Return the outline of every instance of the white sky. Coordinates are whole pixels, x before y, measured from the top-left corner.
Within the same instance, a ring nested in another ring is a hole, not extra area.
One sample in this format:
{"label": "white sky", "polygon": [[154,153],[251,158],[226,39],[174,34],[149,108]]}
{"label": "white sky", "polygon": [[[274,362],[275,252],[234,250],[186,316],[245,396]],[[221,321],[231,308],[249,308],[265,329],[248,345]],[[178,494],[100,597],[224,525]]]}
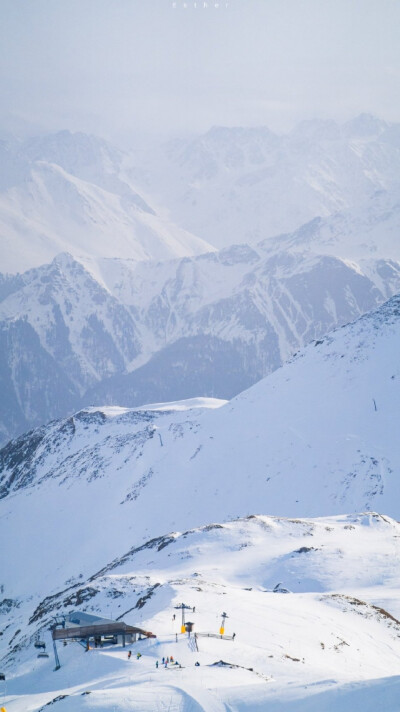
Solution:
{"label": "white sky", "polygon": [[175,0],[71,0],[0,0],[0,92],[3,114],[16,115],[52,129],[67,128],[90,131],[116,139],[129,133],[163,133],[186,130],[205,130],[214,124],[237,125],[265,124],[276,130],[286,130],[300,119],[317,117],[344,120],[364,111],[392,120],[400,120],[400,0],[226,0],[215,7],[216,0],[209,0],[206,9],[202,0]]}

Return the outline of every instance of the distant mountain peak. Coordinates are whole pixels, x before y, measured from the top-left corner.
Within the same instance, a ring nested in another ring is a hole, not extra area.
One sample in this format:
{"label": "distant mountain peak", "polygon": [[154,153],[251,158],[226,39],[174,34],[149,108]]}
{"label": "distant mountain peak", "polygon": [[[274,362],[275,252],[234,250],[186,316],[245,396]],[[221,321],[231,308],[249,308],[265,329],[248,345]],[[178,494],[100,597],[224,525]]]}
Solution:
{"label": "distant mountain peak", "polygon": [[23,144],[21,150],[33,160],[46,160],[52,162],[58,163],[67,169],[73,165],[84,164],[88,165],[97,162],[101,157],[105,157],[113,163],[118,163],[121,158],[121,152],[103,139],[91,134],[87,134],[83,132],[72,132],[68,129],[64,129],[59,131],[30,139]]}
{"label": "distant mountain peak", "polygon": [[388,128],[389,124],[383,120],[369,113],[361,113],[356,117],[346,122],[343,127],[344,131],[348,136],[359,137],[376,137],[383,133]]}

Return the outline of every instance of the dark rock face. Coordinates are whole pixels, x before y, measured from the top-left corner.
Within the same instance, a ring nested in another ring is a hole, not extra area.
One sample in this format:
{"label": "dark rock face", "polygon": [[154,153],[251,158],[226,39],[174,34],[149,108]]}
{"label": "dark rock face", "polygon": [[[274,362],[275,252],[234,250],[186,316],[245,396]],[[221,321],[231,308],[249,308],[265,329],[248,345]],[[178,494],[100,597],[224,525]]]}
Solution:
{"label": "dark rock face", "polygon": [[[143,447],[154,438],[154,430],[153,421],[156,416],[154,412],[128,412],[119,416],[118,421],[124,429],[123,433],[117,435],[110,441],[108,454],[103,450],[100,443],[95,442],[89,453],[83,453],[75,447],[76,439],[86,431],[101,436],[101,428],[108,423],[103,411],[84,410],[68,418],[51,422],[46,426],[33,430],[8,443],[0,451],[0,499],[6,497],[9,493],[52,478],[58,478],[61,482],[72,473],[75,478],[81,478],[91,482],[103,476],[104,471],[111,457],[117,454],[123,454],[127,457],[141,457]],[[151,470],[129,494],[127,499],[136,498],[141,489],[152,476]],[[53,466],[44,475],[40,474],[43,463],[54,457]]]}
{"label": "dark rock face", "polygon": [[0,322],[0,382],[3,395],[0,406],[0,443],[31,428],[72,412],[76,409],[83,391],[97,380],[124,370],[126,363],[138,353],[139,345],[133,320],[129,311],[114,298],[78,263],[66,255],[46,267],[28,272],[23,276],[10,279],[3,277],[0,286],[4,296],[0,305],[14,313],[12,317],[5,315]]}
{"label": "dark rock face", "polygon": [[0,380],[2,396],[0,406],[1,432],[4,439],[50,420],[61,416],[73,408],[78,392],[66,373],[43,347],[37,334],[25,318],[10,322],[3,322],[0,326]]}

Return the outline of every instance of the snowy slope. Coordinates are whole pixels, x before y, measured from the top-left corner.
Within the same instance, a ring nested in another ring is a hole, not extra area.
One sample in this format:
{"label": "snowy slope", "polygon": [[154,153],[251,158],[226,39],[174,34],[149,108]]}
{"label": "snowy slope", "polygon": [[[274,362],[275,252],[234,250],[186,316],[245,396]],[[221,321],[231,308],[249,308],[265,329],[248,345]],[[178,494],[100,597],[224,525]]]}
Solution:
{"label": "snowy slope", "polygon": [[158,215],[127,182],[121,179],[122,156],[102,140],[82,134],[65,131],[16,146],[3,143],[0,147],[0,153],[3,160],[0,187],[0,235],[2,250],[2,272],[22,271],[49,261],[59,252],[98,257],[123,257],[135,259],[163,259],[201,253],[214,248]]}
{"label": "snowy slope", "polygon": [[[76,552],[76,568],[85,574],[65,582],[63,590],[51,589],[41,580],[41,592],[8,600],[7,627],[1,645],[3,653],[10,651],[2,663],[8,679],[4,702],[8,712],[36,711],[51,703],[54,710],[120,710],[202,712],[321,711],[349,712],[355,709],[397,711],[399,684],[398,672],[400,624],[397,617],[400,610],[398,561],[400,529],[397,522],[373,513],[358,515],[296,520],[259,516],[166,535],[123,551],[121,556],[88,577],[81,550]],[[78,609],[102,616],[107,615],[153,631],[158,638],[132,644],[133,659],[127,660],[127,651],[119,646],[84,651],[76,642],[59,647],[61,669],[54,674],[52,658],[39,660],[33,644],[35,631],[40,631],[52,657],[48,629],[54,616]],[[174,608],[183,602],[196,609],[185,617],[195,623],[196,641],[180,633],[180,612]],[[227,611],[225,632],[235,640],[217,638],[222,612]],[[161,659],[172,654],[181,666],[161,666]],[[7,582],[3,593],[11,593]],[[136,650],[143,656],[137,661]]]}
{"label": "snowy slope", "polygon": [[[214,127],[205,134],[189,140],[177,140],[153,151],[142,159],[137,155],[132,173],[143,194],[151,196],[154,202],[166,206],[172,219],[180,225],[220,247],[239,242],[254,243],[277,234],[290,232],[317,216],[325,217],[369,201],[380,190],[399,192],[400,158],[399,124],[389,125],[371,116],[363,115],[341,126],[331,121],[304,121],[289,134],[280,136],[274,134],[265,127],[253,128]],[[137,167],[141,161],[141,172]]]}
{"label": "snowy slope", "polygon": [[[398,712],[399,617],[399,523],[367,508],[399,518],[399,450],[395,435],[400,400],[397,391],[400,330],[400,297],[395,297],[378,309],[306,348],[294,360],[228,403],[204,400],[140,408],[91,408],[14,441],[1,451],[0,538],[8,543],[0,552],[3,625],[0,643],[8,685],[4,700],[8,712],[38,711],[51,702],[54,710],[161,710],[170,708],[188,712],[273,712],[368,711]],[[61,670],[54,674],[52,658],[37,660],[32,640],[39,629],[51,652],[48,627],[54,615],[81,608],[103,616],[122,619],[154,632],[158,638],[140,643],[141,660],[128,660],[122,647],[85,652],[76,643],[60,648]],[[171,615],[182,601],[197,609],[188,615],[198,633],[218,632],[222,611],[228,614],[226,634],[236,633],[235,641],[199,636],[197,652],[180,632]],[[155,668],[155,661],[172,653],[184,668]],[[280,516],[249,516],[266,511]]]}
{"label": "snowy slope", "polygon": [[[400,335],[400,300],[397,296],[375,311],[305,349],[291,362],[220,408],[152,410],[90,408],[10,442],[1,452],[1,525],[5,534],[25,554],[39,580],[48,575],[48,560],[36,557],[45,538],[51,560],[61,561],[52,575],[55,582],[75,574],[75,553],[78,548],[94,568],[121,554],[121,540],[143,541],[166,531],[186,528],[258,512],[290,516],[315,516],[372,509],[399,518],[400,495],[397,474],[400,464],[400,452],[395,434],[400,408],[398,355]],[[16,567],[12,549],[2,552],[4,571],[14,567],[16,580],[27,581],[27,564],[21,569]],[[113,535],[104,537],[105,530]]]}

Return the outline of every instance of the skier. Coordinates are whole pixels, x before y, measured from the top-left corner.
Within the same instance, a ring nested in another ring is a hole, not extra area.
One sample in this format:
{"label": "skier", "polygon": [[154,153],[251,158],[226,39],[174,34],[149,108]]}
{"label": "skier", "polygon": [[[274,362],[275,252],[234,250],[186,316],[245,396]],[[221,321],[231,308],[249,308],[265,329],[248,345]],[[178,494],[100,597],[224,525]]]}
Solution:
{"label": "skier", "polygon": [[158,670],[159,665],[158,660],[156,662],[156,667]]}
{"label": "skier", "polygon": [[132,654],[130,649],[128,652],[128,659],[130,659]]}

